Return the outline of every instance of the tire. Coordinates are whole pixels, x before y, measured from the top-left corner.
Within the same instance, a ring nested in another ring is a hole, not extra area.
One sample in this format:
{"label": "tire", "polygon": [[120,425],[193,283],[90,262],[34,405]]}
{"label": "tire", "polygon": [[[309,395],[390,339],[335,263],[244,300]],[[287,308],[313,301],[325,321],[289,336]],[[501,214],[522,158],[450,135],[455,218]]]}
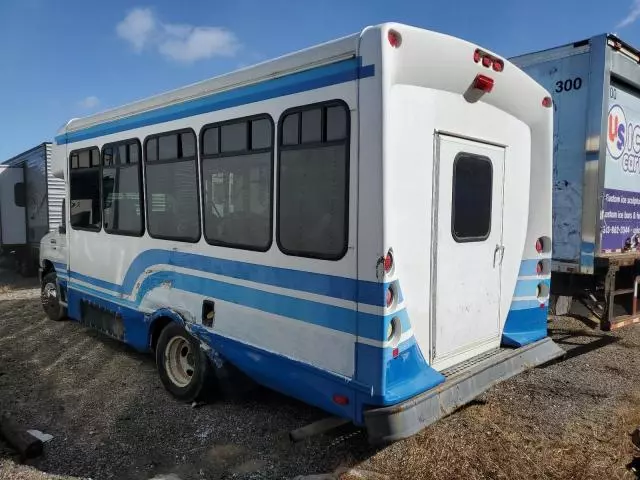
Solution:
{"label": "tire", "polygon": [[214,387],[213,374],[213,369],[205,353],[200,347],[199,342],[178,324],[172,322],[163,329],[158,340],[156,348],[156,364],[160,378],[164,386],[176,399],[186,402],[191,402],[206,397]]}
{"label": "tire", "polygon": [[67,309],[60,304],[59,293],[57,286],[57,276],[54,270],[48,273],[43,277],[41,285],[41,301],[43,308],[49,319],[56,321],[61,321],[67,317]]}
{"label": "tire", "polygon": [[557,295],[551,303],[551,313],[556,316],[565,316],[569,314],[571,310],[573,298],[572,296],[567,296]]}

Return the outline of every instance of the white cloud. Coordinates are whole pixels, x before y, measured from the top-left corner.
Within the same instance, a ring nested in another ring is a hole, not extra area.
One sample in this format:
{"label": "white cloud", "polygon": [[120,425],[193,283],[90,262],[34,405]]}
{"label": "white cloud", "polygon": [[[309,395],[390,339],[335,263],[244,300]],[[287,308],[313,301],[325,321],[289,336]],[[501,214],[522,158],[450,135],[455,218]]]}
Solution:
{"label": "white cloud", "polygon": [[616,28],[623,28],[632,24],[636,22],[637,19],[640,18],[640,0],[633,0],[632,4],[629,11],[627,15],[624,19],[619,22]]}
{"label": "white cloud", "polygon": [[240,44],[234,33],[221,27],[165,23],[159,20],[152,10],[147,8],[138,8],[129,12],[123,20],[117,24],[116,29],[118,36],[130,43],[135,51],[140,53],[147,47],[155,49],[162,55],[171,60],[184,63],[189,63],[218,56],[234,56],[240,48]]}
{"label": "white cloud", "polygon": [[79,102],[79,106],[84,109],[92,109],[96,107],[100,104],[100,101],[98,97],[94,96],[88,96]]}
{"label": "white cloud", "polygon": [[124,19],[116,25],[116,31],[119,36],[126,41],[130,42],[136,52],[141,52],[150,40],[156,29],[157,22],[153,13],[150,8],[136,8],[128,13]]}

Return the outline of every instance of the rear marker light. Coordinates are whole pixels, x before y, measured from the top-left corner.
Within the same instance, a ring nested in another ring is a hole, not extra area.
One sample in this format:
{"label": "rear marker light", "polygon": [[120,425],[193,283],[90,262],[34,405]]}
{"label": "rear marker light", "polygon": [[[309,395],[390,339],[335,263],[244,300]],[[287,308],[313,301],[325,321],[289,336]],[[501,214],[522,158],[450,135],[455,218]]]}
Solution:
{"label": "rear marker light", "polygon": [[553,101],[552,98],[547,96],[543,98],[542,103],[543,107],[548,108],[549,108],[553,105]]}
{"label": "rear marker light", "polygon": [[384,269],[385,273],[389,273],[392,270],[393,266],[393,256],[391,252],[390,250],[384,258]]}
{"label": "rear marker light", "polygon": [[504,69],[504,61],[489,54],[477,48],[474,52],[473,58],[475,63],[481,63],[485,68],[489,68],[493,67],[494,72],[502,72]]}
{"label": "rear marker light", "polygon": [[543,262],[538,262],[536,267],[536,271],[538,275],[542,274],[544,270],[544,267]]}
{"label": "rear marker light", "polygon": [[394,301],[394,291],[392,286],[387,287],[386,296],[385,302],[386,300],[386,305],[388,308],[391,307]]}
{"label": "rear marker light", "polygon": [[393,349],[392,354],[393,358],[397,358],[399,354],[399,350],[397,347]]}
{"label": "rear marker light", "polygon": [[334,394],[332,398],[334,402],[335,403],[339,405],[348,405],[349,403],[349,398],[343,395]]}
{"label": "rear marker light", "polygon": [[484,92],[489,93],[493,90],[494,84],[494,80],[491,78],[484,75],[477,75],[474,80],[473,87]]}
{"label": "rear marker light", "polygon": [[543,240],[540,238],[536,240],[535,248],[537,252],[538,253],[542,253],[544,248]]}
{"label": "rear marker light", "polygon": [[394,48],[399,48],[402,42],[402,38],[399,33],[393,30],[389,30],[388,35],[388,40],[390,45]]}

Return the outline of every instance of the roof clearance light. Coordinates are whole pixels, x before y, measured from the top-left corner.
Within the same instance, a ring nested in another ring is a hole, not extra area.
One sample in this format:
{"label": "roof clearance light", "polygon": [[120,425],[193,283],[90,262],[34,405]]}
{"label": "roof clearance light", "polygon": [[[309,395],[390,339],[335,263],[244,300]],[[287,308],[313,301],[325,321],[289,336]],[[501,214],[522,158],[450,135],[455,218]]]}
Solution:
{"label": "roof clearance light", "polygon": [[504,63],[500,60],[495,60],[493,63],[493,70],[497,72],[502,72],[504,69]]}
{"label": "roof clearance light", "polygon": [[474,53],[474,61],[475,63],[479,63],[482,57],[480,50],[476,49]]}
{"label": "roof clearance light", "polygon": [[494,80],[491,78],[480,74],[475,77],[473,84],[473,87],[484,92],[489,93],[493,90],[494,84]]}
{"label": "roof clearance light", "polygon": [[492,59],[487,55],[485,55],[482,59],[482,65],[485,67],[490,67],[492,63]]}
{"label": "roof clearance light", "polygon": [[402,38],[400,34],[394,30],[389,30],[388,33],[388,40],[390,44],[393,48],[398,48],[400,47],[402,42]]}
{"label": "roof clearance light", "polygon": [[545,97],[544,97],[542,101],[542,105],[546,108],[550,108],[553,104],[553,101],[551,97],[547,96]]}

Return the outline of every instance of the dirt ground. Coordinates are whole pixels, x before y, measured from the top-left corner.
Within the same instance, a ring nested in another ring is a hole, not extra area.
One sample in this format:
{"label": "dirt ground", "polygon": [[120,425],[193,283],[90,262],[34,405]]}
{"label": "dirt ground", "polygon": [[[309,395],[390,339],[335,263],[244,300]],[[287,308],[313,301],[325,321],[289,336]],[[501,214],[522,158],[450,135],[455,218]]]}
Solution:
{"label": "dirt ground", "polygon": [[41,311],[36,280],[15,282],[6,272],[0,272],[0,412],[9,412],[20,424],[55,436],[45,447],[44,455],[23,465],[7,445],[0,442],[0,479],[90,478],[95,479],[228,479],[276,479],[335,472],[321,478],[429,479],[523,479],[587,479],[636,478],[627,468],[634,455],[628,434],[640,421],[640,325],[609,334],[587,328],[576,320],[565,318],[550,322],[550,331],[555,340],[568,351],[565,361],[530,371],[497,386],[476,401],[410,439],[380,449],[369,447],[364,434],[350,426],[291,446],[287,433],[324,416],[319,410],[263,389],[240,401],[222,401],[197,407],[176,402],[164,391],[158,379],[153,359],[71,322],[50,322]]}

